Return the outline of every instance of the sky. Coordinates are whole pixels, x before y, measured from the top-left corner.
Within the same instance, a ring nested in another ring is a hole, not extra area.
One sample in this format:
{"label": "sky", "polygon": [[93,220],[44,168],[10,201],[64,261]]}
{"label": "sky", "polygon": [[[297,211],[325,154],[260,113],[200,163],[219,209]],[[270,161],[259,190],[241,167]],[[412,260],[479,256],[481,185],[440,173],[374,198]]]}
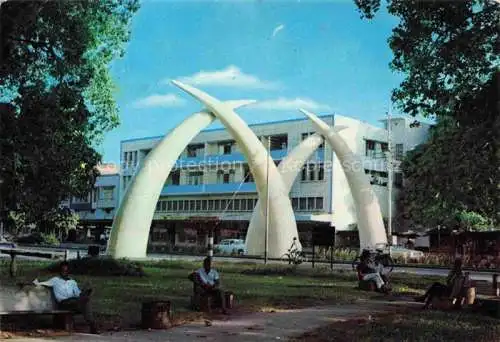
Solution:
{"label": "sky", "polygon": [[[317,114],[341,114],[379,125],[378,120],[383,118],[389,107],[391,90],[401,82],[402,76],[391,71],[389,66],[392,56],[387,40],[398,20],[382,10],[373,21],[362,20],[352,0],[324,1],[175,1],[144,1],[140,9],[133,18],[130,41],[127,45],[125,56],[113,62],[111,72],[117,86],[116,98],[120,114],[120,126],[107,134],[103,144],[97,150],[103,154],[103,162],[119,163],[120,141],[135,138],[164,135],[188,116],[202,108],[197,101],[171,84],[171,80],[175,79],[195,86],[222,100],[247,99],[258,100],[255,105],[236,110],[248,124],[302,117],[297,108],[305,108]],[[222,127],[217,122],[209,128]]]}

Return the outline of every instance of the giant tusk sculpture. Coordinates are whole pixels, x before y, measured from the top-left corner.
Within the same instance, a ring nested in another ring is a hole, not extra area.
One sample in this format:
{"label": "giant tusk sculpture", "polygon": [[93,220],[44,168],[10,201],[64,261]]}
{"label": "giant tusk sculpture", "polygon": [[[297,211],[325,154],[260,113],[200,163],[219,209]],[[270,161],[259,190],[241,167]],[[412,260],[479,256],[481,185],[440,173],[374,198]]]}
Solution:
{"label": "giant tusk sculpture", "polygon": [[[289,193],[297,176],[305,163],[317,149],[324,140],[321,135],[315,134],[310,136],[298,145],[282,160],[278,166],[278,171],[280,174],[286,191]],[[261,201],[259,200],[254,208],[247,232],[246,239],[246,248],[249,255],[261,255],[265,249],[265,242],[261,237],[265,235],[265,216],[263,215],[263,211],[265,212],[261,205]]]}
{"label": "giant tusk sculpture", "polygon": [[[268,257],[273,258],[280,258],[286,252],[294,238],[298,238],[298,233],[295,218],[287,190],[277,169],[271,158],[267,168],[269,155],[266,149],[245,122],[234,112],[232,107],[191,86],[183,84],[177,81],[171,81],[177,86],[197,99],[207,107],[209,111],[219,119],[238,143],[247,161],[255,180],[260,201],[265,209],[267,201],[266,190],[269,185],[269,214]],[[253,235],[250,246],[262,244],[259,240],[264,241],[265,237]],[[297,248],[301,248],[300,241]],[[266,176],[269,169],[269,177]]]}
{"label": "giant tusk sculpture", "polygon": [[[214,116],[207,112],[200,112],[192,115],[186,119],[163,138],[147,156],[136,174],[133,178],[121,202],[114,220],[108,245],[108,253],[115,258],[145,258],[149,233],[156,206],[162,189],[177,159],[192,139],[215,120]],[[226,106],[234,108],[240,107],[255,101],[228,101]]]}
{"label": "giant tusk sculpture", "polygon": [[339,135],[337,131],[315,115],[303,109],[299,110],[308,117],[316,127],[319,133],[323,135],[339,159],[345,173],[354,200],[356,205],[357,221],[361,248],[374,248],[379,244],[387,244],[387,237],[378,200],[367,177],[364,172],[363,164],[360,158],[353,153],[343,138]]}

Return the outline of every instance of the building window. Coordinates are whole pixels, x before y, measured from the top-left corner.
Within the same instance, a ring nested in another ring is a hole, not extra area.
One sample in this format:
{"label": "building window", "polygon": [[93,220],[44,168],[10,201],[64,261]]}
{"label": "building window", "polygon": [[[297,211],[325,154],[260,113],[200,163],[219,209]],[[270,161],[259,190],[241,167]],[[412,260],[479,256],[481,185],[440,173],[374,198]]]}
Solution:
{"label": "building window", "polygon": [[254,182],[254,179],[252,174],[248,165],[244,165],[244,182],[249,183]]}
{"label": "building window", "polygon": [[189,145],[186,150],[187,154],[187,157],[200,157],[204,155],[204,144],[197,144],[193,145]]}
{"label": "building window", "polygon": [[195,211],[196,209],[195,204],[196,204],[195,200],[190,200],[189,203],[190,203],[189,206],[189,210],[191,211]]}
{"label": "building window", "polygon": [[246,199],[242,199],[238,201],[240,201],[240,210],[245,211],[247,210],[247,201]]}
{"label": "building window", "polygon": [[189,172],[188,175],[187,183],[190,185],[199,185],[203,184],[203,171],[198,171],[194,172]]}
{"label": "building window", "polygon": [[214,200],[214,210],[217,211],[221,210],[221,201],[219,200]]}
{"label": "building window", "polygon": [[299,198],[299,208],[297,209],[302,210],[307,210],[307,199],[305,198]]}
{"label": "building window", "polygon": [[387,153],[388,151],[388,143],[381,143],[381,149],[385,156],[386,151]]}
{"label": "building window", "polygon": [[313,210],[315,209],[315,205],[314,201],[315,199],[314,197],[311,197],[307,198],[307,209],[309,210]]}
{"label": "building window", "polygon": [[286,150],[288,145],[288,135],[286,134],[279,134],[281,135],[277,135],[265,137],[265,139],[270,139],[270,147],[271,151],[276,150]]}
{"label": "building window", "polygon": [[189,211],[190,209],[190,204],[189,200],[185,200],[183,201],[184,203],[184,211]]}
{"label": "building window", "polygon": [[396,144],[395,147],[395,159],[398,160],[402,160],[403,158],[404,149],[403,148],[403,144]]}
{"label": "building window", "polygon": [[309,179],[310,181],[314,181],[315,179],[315,166],[314,164],[310,164],[308,165],[309,173]]}
{"label": "building window", "polygon": [[207,211],[208,209],[208,200],[202,200],[202,209],[203,211]]}
{"label": "building window", "polygon": [[171,211],[173,210],[172,201],[167,201],[167,211]]}
{"label": "building window", "polygon": [[370,180],[370,184],[375,185],[383,186],[387,186],[388,182],[388,173],[386,172],[382,172],[373,170],[369,170],[365,169],[365,174],[369,174]]}
{"label": "building window", "polygon": [[209,200],[208,203],[208,209],[209,211],[213,211],[215,209],[214,206],[214,200]]}
{"label": "building window", "polygon": [[403,174],[400,172],[398,172],[394,174],[394,183],[395,187],[399,188],[403,187]]}
{"label": "building window", "polygon": [[178,209],[179,211],[183,211],[184,209],[184,202],[186,202],[181,200],[179,201],[178,202]]}
{"label": "building window", "polygon": [[319,210],[323,210],[323,197],[316,197],[315,202],[315,209]]}
{"label": "building window", "polygon": [[247,209],[249,210],[253,210],[255,206],[254,203],[253,199],[249,199],[245,200],[247,201]]}
{"label": "building window", "polygon": [[165,212],[166,210],[167,212],[167,202],[165,201],[161,201],[161,211]]}
{"label": "building window", "polygon": [[293,210],[298,210],[298,198],[292,198],[292,206]]}
{"label": "building window", "polygon": [[366,140],[365,147],[365,151],[366,149],[365,155],[368,157],[374,158],[375,156],[375,141],[371,140]]}
{"label": "building window", "polygon": [[178,170],[173,170],[169,175],[167,179],[166,185],[179,185],[180,183],[180,171]]}
{"label": "building window", "polygon": [[239,199],[235,199],[233,202],[233,208],[236,212],[237,211],[241,210],[240,201]]}
{"label": "building window", "polygon": [[307,181],[307,170],[305,164],[302,168],[301,175],[301,181]]}
{"label": "building window", "polygon": [[323,163],[321,163],[317,165],[318,167],[318,179],[319,181],[324,180],[324,167]]}
{"label": "building window", "polygon": [[227,206],[227,200],[220,200],[220,209],[221,211],[225,211]]}
{"label": "building window", "polygon": [[230,182],[230,175],[228,173],[224,173],[223,176],[223,183],[227,184],[228,183]]}
{"label": "building window", "polygon": [[235,144],[234,141],[229,141],[227,142],[222,142],[218,144],[219,148],[219,154],[228,155],[232,153],[233,153],[233,148]]}
{"label": "building window", "polygon": [[224,171],[222,170],[218,170],[217,173],[217,184],[222,184],[223,182],[224,175]]}

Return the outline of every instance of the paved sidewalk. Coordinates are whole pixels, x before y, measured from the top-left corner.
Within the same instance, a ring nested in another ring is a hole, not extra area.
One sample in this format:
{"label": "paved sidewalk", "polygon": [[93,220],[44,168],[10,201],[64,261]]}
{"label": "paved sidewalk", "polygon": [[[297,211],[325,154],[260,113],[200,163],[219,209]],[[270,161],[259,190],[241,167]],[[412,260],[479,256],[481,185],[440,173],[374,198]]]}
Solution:
{"label": "paved sidewalk", "polygon": [[62,342],[79,341],[98,342],[102,341],[119,342],[144,342],[148,341],[155,342],[173,341],[178,342],[205,341],[242,342],[251,341],[257,341],[261,342],[285,340],[336,321],[343,321],[355,318],[363,319],[375,314],[391,311],[396,308],[410,307],[416,304],[402,301],[370,301],[352,305],[327,306],[294,310],[281,311],[272,313],[255,313],[243,316],[230,317],[225,320],[213,320],[211,326],[206,326],[204,322],[196,322],[162,331],[128,331],[98,335],[76,334],[71,336],[51,338],[30,338],[16,339],[16,341],[33,342],[62,341]]}

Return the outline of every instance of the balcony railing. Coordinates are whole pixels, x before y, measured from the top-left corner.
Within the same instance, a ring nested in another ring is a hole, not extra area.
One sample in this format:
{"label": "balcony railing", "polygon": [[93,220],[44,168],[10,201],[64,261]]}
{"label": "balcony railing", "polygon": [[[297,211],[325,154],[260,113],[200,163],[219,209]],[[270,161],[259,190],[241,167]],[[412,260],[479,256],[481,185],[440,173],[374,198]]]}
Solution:
{"label": "balcony railing", "polygon": [[255,183],[224,183],[222,184],[212,184],[190,185],[168,185],[164,187],[161,193],[162,195],[191,194],[218,193],[232,193],[236,192],[245,193],[252,193],[257,192]]}

